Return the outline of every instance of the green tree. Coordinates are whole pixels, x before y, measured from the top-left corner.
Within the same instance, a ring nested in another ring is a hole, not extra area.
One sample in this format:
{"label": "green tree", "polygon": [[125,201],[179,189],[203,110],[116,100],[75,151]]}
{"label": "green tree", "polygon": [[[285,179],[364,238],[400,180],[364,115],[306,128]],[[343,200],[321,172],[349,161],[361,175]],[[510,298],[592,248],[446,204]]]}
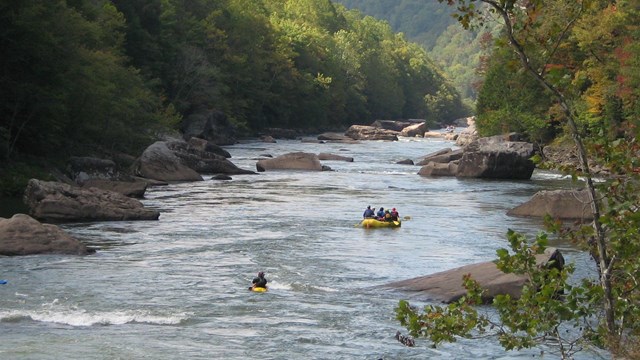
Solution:
{"label": "green tree", "polygon": [[[486,14],[475,3],[487,4],[490,13],[501,19],[510,48],[515,52],[523,69],[549,93],[555,101],[578,150],[579,158],[578,172],[584,179],[594,220],[590,225],[563,233],[591,252],[598,272],[598,279],[585,279],[580,284],[572,285],[564,271],[531,268],[532,254],[543,248],[544,242],[529,247],[519,235],[509,234],[513,256],[506,250],[499,250],[499,265],[504,271],[530,274],[532,281],[519,300],[504,296],[496,297],[493,303],[498,312],[498,320],[478,315],[473,304],[481,290],[472,282],[466,282],[471,294],[464,300],[447,308],[427,307],[423,314],[401,302],[397,315],[413,334],[427,336],[436,342],[454,340],[456,336],[468,336],[471,330],[482,332],[495,330],[505,348],[512,349],[535,346],[550,336],[558,341],[563,357],[570,357],[575,349],[573,345],[582,340],[623,354],[630,349],[620,345],[629,341],[637,345],[639,333],[636,323],[640,320],[638,279],[639,240],[637,231],[640,220],[637,215],[638,203],[638,164],[635,156],[629,157],[628,153],[637,154],[638,148],[635,132],[625,139],[612,140],[600,133],[584,133],[580,122],[587,117],[584,97],[592,85],[608,83],[609,76],[587,75],[589,81],[583,80],[581,70],[593,68],[589,61],[601,55],[594,47],[598,45],[595,39],[580,44],[573,36],[579,36],[580,28],[611,10],[611,4],[606,1],[571,2],[557,1],[529,1],[525,4],[510,0],[452,1],[448,4],[457,4],[459,21],[467,28]],[[619,179],[595,186],[589,165],[588,159],[598,161],[620,175]],[[619,2],[615,8],[631,18],[637,18],[638,7],[630,2]],[[557,332],[572,324],[578,339],[566,339]],[[633,27],[614,27],[630,38],[634,35]],[[589,52],[579,52],[580,48],[590,48]],[[554,318],[545,317],[549,313],[556,314]]]}
{"label": "green tree", "polygon": [[490,136],[514,132],[522,134],[530,141],[543,144],[547,143],[557,135],[557,119],[554,118],[553,105],[550,94],[543,89],[530,75],[520,69],[519,64],[513,53],[507,48],[496,48],[493,53],[488,63],[488,67],[484,74],[484,79],[478,95],[476,106],[476,125],[481,136]]}

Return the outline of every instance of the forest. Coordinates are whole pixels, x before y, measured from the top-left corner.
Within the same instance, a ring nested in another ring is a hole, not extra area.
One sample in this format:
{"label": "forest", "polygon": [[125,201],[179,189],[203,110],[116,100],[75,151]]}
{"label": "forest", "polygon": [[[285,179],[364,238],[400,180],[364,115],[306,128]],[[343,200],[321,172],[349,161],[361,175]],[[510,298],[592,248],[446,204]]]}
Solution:
{"label": "forest", "polygon": [[[160,135],[180,130],[184,118],[205,110],[222,112],[239,133],[249,136],[272,127],[320,131],[386,119],[420,118],[430,122],[445,122],[470,114],[469,101],[473,101],[478,133],[485,136],[516,132],[542,149],[549,144],[567,145],[567,152],[576,151],[575,163],[563,168],[536,157],[537,166],[559,170],[585,185],[594,220],[586,226],[565,229],[548,218],[551,231],[592,255],[597,278],[571,282],[571,266],[546,272],[536,266],[531,256],[545,247],[548,235],[542,234],[532,241],[510,231],[508,237],[512,252],[500,248],[498,265],[506,271],[531,274],[532,284],[521,299],[496,298],[500,319],[482,317],[475,306],[480,292],[468,278],[469,297],[447,307],[433,306],[421,311],[401,302],[397,317],[413,336],[427,337],[435,344],[492,331],[507,350],[526,348],[545,342],[561,347],[562,358],[570,358],[584,347],[594,346],[628,358],[640,358],[640,198],[640,149],[638,128],[640,109],[640,0],[538,0],[340,1],[367,14],[381,14],[386,22],[325,0],[0,0],[0,158],[0,194],[19,195],[29,177],[46,178],[47,169],[62,166],[69,156],[101,156],[134,155]],[[607,176],[597,180],[591,170],[596,164]],[[578,331],[578,338],[567,340],[564,329]]]}
{"label": "forest", "polygon": [[418,118],[433,122],[449,121],[469,114],[469,108],[462,106],[460,96],[421,47],[394,33],[388,24],[325,0],[32,0],[19,1],[1,0],[0,5],[0,46],[2,50],[0,86],[0,156],[3,160],[0,188],[6,193],[19,192],[21,180],[11,178],[64,160],[67,156],[104,155],[122,153],[134,155],[154,137],[180,127],[183,118],[198,112],[216,110],[222,112],[240,134],[251,135],[265,128],[275,127],[314,130],[343,128],[351,124],[367,124],[376,119],[397,119]]}
{"label": "forest", "polygon": [[500,26],[495,23],[488,23],[483,26],[470,30],[465,30],[460,26],[452,15],[453,10],[437,1],[405,0],[335,0],[351,9],[357,9],[365,14],[388,21],[394,31],[401,32],[410,40],[419,44],[426,49],[428,54],[460,93],[465,104],[472,107],[477,98],[482,76],[478,71],[481,61],[488,56],[491,50],[491,44],[486,42],[488,34],[499,34]]}

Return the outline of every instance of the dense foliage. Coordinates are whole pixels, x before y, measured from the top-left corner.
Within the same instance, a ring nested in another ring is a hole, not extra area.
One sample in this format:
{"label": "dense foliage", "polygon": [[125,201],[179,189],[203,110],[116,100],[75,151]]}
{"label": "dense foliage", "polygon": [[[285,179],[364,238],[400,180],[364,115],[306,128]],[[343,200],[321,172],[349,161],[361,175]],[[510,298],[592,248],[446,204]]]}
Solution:
{"label": "dense foliage", "polygon": [[[637,6],[628,1],[613,3],[604,1],[583,10],[579,18],[567,29],[565,39],[560,43],[550,38],[545,45],[540,43],[553,32],[560,33],[558,21],[580,9],[564,4],[550,4],[541,9],[530,9],[533,19],[517,28],[526,44],[530,63],[558,87],[578,115],[578,129],[588,135],[605,132],[613,139],[626,133],[634,137],[639,117],[638,84],[637,71],[638,45],[638,31],[635,23],[638,11]],[[548,140],[561,132],[557,125],[566,118],[559,107],[553,93],[535,86],[535,80],[527,77],[522,70],[516,71],[518,59],[514,53],[498,46],[492,54],[478,98],[477,109],[479,127],[484,135],[496,135],[506,130],[521,131],[534,141]],[[498,39],[498,44],[506,44],[504,36]],[[543,15],[547,18],[540,22]]]}
{"label": "dense foliage", "polygon": [[[500,295],[492,301],[497,313],[481,314],[476,306],[482,290],[471,278],[464,279],[470,295],[449,306],[427,306],[421,311],[402,301],[397,310],[398,319],[416,336],[426,336],[436,343],[455,340],[458,336],[495,335],[506,349],[517,349],[543,345],[557,347],[562,358],[572,358],[576,352],[596,345],[622,357],[638,358],[640,346],[640,286],[640,240],[639,191],[638,100],[637,73],[640,3],[636,0],[610,2],[605,0],[570,2],[559,0],[548,1],[484,0],[448,0],[448,4],[457,6],[460,23],[465,27],[498,18],[504,26],[504,37],[500,38],[487,71],[486,94],[479,99],[479,124],[498,133],[518,127],[534,139],[536,127],[554,131],[557,123],[573,141],[579,161],[573,169],[567,169],[574,178],[582,177],[593,219],[585,226],[564,228],[560,223],[550,222],[550,231],[562,238],[570,239],[590,253],[594,261],[593,268],[597,275],[576,281],[571,276],[572,264],[562,270],[535,266],[534,255],[546,247],[546,235],[540,235],[533,245],[521,235],[511,232],[508,236],[511,248],[498,250],[498,265],[503,271],[528,275],[531,281],[518,299]],[[602,182],[595,182],[591,170],[591,163],[607,168],[613,176]],[[490,6],[486,12],[478,3]],[[492,91],[503,92],[496,97]]]}
{"label": "dense foliage", "polygon": [[202,109],[222,110],[239,129],[253,132],[265,127],[334,128],[354,123],[368,123],[377,118],[422,118],[432,121],[448,120],[467,115],[457,92],[447,82],[422,48],[395,34],[387,24],[324,0],[30,0],[20,1],[0,0],[0,69],[0,155],[5,163],[29,156],[53,158],[91,153],[120,152],[135,153],[157,133],[178,125],[181,118]]}
{"label": "dense foliage", "polygon": [[347,7],[359,10],[366,14],[388,21],[392,28],[405,34],[407,38],[420,44],[427,50],[429,55],[437,64],[451,81],[459,92],[466,103],[473,104],[477,97],[477,87],[481,79],[477,71],[481,65],[484,52],[483,39],[487,33],[492,33],[497,30],[492,26],[475,31],[463,31],[452,16],[452,9],[435,1],[409,0],[335,0]]}

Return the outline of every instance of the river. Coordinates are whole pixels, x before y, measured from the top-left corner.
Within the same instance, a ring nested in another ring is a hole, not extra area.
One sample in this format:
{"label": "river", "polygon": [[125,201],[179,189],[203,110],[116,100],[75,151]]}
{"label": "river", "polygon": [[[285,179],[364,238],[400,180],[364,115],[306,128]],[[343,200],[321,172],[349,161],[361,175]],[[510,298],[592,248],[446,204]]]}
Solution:
{"label": "river", "polygon": [[[143,204],[162,212],[159,221],[74,223],[62,225],[65,230],[97,249],[95,256],[52,256],[0,257],[0,278],[9,282],[0,286],[0,359],[497,359],[538,358],[540,349],[505,352],[494,340],[463,340],[433,348],[427,340],[417,340],[417,347],[407,348],[393,338],[397,330],[407,333],[395,319],[394,308],[404,294],[375,288],[379,285],[495,258],[496,249],[507,246],[505,233],[509,228],[533,235],[542,228],[539,220],[507,217],[504,212],[526,200],[537,191],[567,185],[558,175],[536,171],[531,181],[490,181],[419,177],[417,166],[394,164],[400,160],[417,158],[454,144],[445,140],[403,138],[397,142],[364,142],[357,144],[321,144],[291,140],[274,143],[247,142],[227,147],[236,166],[254,170],[257,159],[264,154],[278,155],[295,151],[334,153],[355,158],[355,162],[324,161],[334,172],[277,171],[233,177],[232,181],[206,181],[149,188]],[[364,229],[356,227],[366,206],[398,207],[401,217],[411,217],[397,229]],[[551,243],[580,268],[588,267],[588,257],[566,244]],[[271,290],[263,294],[246,291],[257,271],[265,271]],[[556,358],[547,351],[545,358]]]}

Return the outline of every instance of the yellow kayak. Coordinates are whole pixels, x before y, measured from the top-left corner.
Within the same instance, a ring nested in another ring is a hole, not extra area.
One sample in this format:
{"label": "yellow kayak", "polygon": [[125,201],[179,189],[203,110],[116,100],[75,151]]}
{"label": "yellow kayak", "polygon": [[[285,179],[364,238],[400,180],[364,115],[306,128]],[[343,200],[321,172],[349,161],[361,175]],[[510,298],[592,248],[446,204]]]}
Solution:
{"label": "yellow kayak", "polygon": [[254,292],[264,292],[268,291],[268,288],[264,287],[251,287],[250,290]]}
{"label": "yellow kayak", "polygon": [[401,225],[401,221],[394,221],[390,222],[386,221],[380,221],[376,219],[370,218],[368,218],[361,221],[360,226],[366,228],[376,228],[389,227],[393,228],[400,227]]}

